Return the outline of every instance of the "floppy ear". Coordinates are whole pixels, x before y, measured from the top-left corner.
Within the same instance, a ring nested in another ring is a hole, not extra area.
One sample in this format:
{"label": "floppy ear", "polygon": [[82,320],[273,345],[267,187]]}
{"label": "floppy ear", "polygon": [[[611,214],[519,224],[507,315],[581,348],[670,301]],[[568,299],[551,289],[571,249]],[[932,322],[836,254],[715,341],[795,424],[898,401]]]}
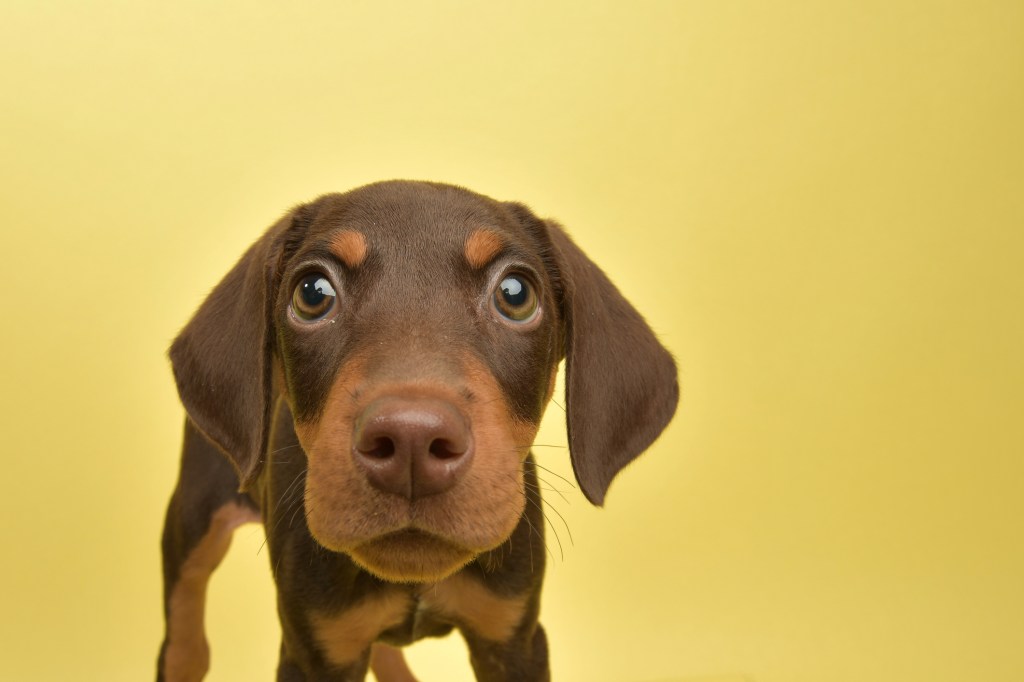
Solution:
{"label": "floppy ear", "polygon": [[563,319],[565,333],[567,433],[574,472],[584,494],[594,505],[602,505],[610,483],[617,473],[646,449],[659,436],[674,414],[679,394],[676,366],[671,355],[659,342],[642,317],[595,264],[581,251],[557,224],[546,220],[559,269],[563,294]]}
{"label": "floppy ear", "polygon": [[240,490],[247,489],[259,472],[267,441],[273,400],[271,355],[273,351],[272,311],[280,262],[288,233],[297,227],[301,207],[290,212],[267,231],[242,257],[210,294],[171,345],[169,354],[180,398],[190,419],[203,434],[226,454],[239,473]]}

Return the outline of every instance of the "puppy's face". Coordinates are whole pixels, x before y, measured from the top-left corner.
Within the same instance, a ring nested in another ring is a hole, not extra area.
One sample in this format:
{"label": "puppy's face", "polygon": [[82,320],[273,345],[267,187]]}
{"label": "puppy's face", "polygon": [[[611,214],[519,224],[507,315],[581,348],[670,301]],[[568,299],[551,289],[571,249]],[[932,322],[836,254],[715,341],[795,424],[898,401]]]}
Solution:
{"label": "puppy's face", "polygon": [[433,581],[451,573],[475,556],[502,543],[516,527],[525,506],[523,462],[551,393],[559,359],[566,359],[566,419],[570,457],[582,494],[601,505],[615,475],[653,442],[673,417],[679,394],[674,361],[635,308],[555,223],[540,220],[523,205],[500,203],[454,186],[391,180],[323,198],[296,209],[272,226],[222,279],[174,341],[169,352],[180,397],[192,423],[233,462],[244,490],[263,474],[275,399],[284,394],[308,459],[304,505],[310,530],[325,547],[347,553],[379,577],[400,581]]}
{"label": "puppy's face", "polygon": [[418,185],[384,191],[378,186],[323,198],[312,207],[306,233],[283,246],[273,318],[282,389],[294,416],[297,434],[308,458],[305,495],[306,518],[314,538],[328,549],[347,553],[376,576],[395,581],[426,581],[442,579],[482,552],[498,547],[516,527],[525,506],[523,463],[551,394],[562,347],[555,274],[545,233],[527,226],[502,204],[453,187]]}

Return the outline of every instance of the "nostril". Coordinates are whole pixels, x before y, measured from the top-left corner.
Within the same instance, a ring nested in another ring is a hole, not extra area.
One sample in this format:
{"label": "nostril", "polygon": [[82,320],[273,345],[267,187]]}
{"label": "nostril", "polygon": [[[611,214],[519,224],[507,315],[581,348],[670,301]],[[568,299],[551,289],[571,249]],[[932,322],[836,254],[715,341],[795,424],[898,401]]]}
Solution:
{"label": "nostril", "polygon": [[372,442],[371,447],[367,448],[359,448],[360,452],[366,456],[379,459],[383,459],[391,457],[395,452],[395,445],[391,438],[385,436],[376,438]]}
{"label": "nostril", "polygon": [[379,490],[412,500],[445,492],[452,488],[469,467],[473,454],[473,439],[467,418],[454,406],[442,400],[413,397],[383,396],[365,406],[353,425],[352,455],[365,476],[368,483]]}
{"label": "nostril", "polygon": [[465,448],[459,448],[453,443],[447,439],[443,438],[437,438],[430,443],[429,450],[430,454],[437,459],[453,459],[462,456],[465,452]]}

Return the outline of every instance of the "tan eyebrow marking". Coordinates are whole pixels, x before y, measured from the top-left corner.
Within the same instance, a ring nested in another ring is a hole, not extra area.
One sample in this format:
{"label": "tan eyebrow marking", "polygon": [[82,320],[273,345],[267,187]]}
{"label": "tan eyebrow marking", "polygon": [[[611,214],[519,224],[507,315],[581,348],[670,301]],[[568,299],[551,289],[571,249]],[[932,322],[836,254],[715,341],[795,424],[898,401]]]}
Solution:
{"label": "tan eyebrow marking", "polygon": [[367,255],[368,247],[365,237],[362,233],[347,229],[341,231],[332,237],[330,245],[332,253],[339,257],[344,264],[351,268],[357,267],[363,263]]}
{"label": "tan eyebrow marking", "polygon": [[481,228],[472,232],[467,239],[465,245],[465,258],[472,267],[481,268],[497,255],[504,245],[504,241],[500,235],[489,229]]}

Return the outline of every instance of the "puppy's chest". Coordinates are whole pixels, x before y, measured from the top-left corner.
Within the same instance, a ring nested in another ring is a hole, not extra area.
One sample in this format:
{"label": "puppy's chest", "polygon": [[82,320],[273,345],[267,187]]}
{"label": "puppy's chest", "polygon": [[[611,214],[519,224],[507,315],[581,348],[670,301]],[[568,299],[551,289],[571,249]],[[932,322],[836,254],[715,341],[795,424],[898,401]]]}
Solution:
{"label": "puppy's chest", "polygon": [[[450,609],[445,609],[428,595],[414,593],[409,596],[400,622],[385,625],[375,639],[397,646],[404,646],[425,637],[443,636],[464,619],[461,614]],[[385,618],[381,619],[382,625],[389,621]]]}
{"label": "puppy's chest", "polygon": [[328,616],[314,615],[313,623],[317,638],[331,658],[347,658],[353,653],[347,650],[378,640],[399,646],[406,645],[421,638],[447,634],[454,626],[491,641],[501,642],[511,638],[522,621],[526,610],[528,595],[501,596],[474,579],[457,575],[429,586],[390,588],[369,596],[341,612]]}

